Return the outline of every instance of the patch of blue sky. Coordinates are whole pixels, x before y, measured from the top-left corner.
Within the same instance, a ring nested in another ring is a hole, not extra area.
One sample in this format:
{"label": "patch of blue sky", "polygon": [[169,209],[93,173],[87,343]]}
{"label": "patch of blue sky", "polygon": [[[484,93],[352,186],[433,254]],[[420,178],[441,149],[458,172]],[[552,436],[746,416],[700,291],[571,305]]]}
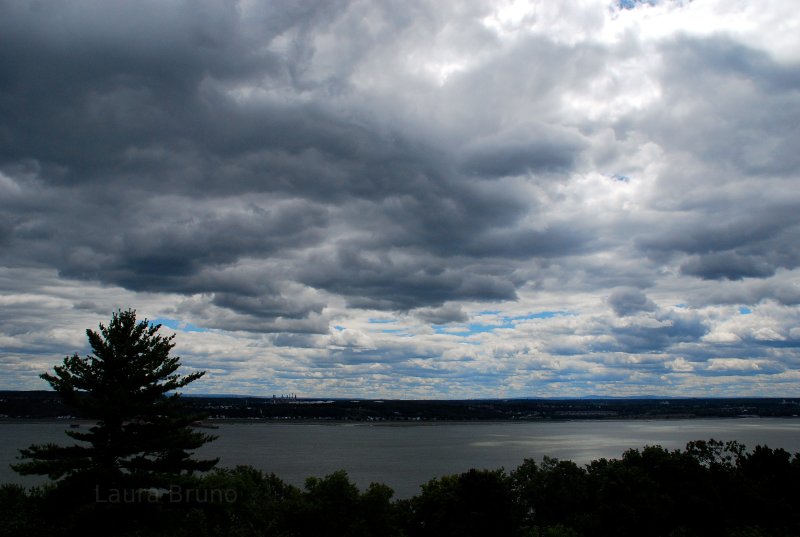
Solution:
{"label": "patch of blue sky", "polygon": [[[467,337],[478,334],[485,333],[490,333],[499,329],[511,329],[515,328],[517,322],[521,321],[537,319],[548,319],[561,316],[575,315],[573,313],[562,311],[542,311],[516,316],[504,316],[494,323],[471,323],[460,325],[432,325],[433,330],[438,334],[452,335],[462,337]],[[495,314],[493,312],[487,314]]]}
{"label": "patch of blue sky", "polygon": [[431,329],[432,328],[436,334],[453,335],[461,335],[455,333],[461,329],[459,328],[455,328],[451,326],[447,325],[431,325]]}
{"label": "patch of blue sky", "polygon": [[752,311],[750,308],[746,307],[740,307],[739,309],[739,313],[742,315],[748,315],[752,313]]}
{"label": "patch of blue sky", "polygon": [[513,324],[509,322],[504,322],[499,324],[470,323],[465,325],[456,326],[440,325],[432,325],[432,327],[437,334],[455,335],[455,336],[466,337],[477,334],[484,333],[490,333],[497,329],[505,328],[507,329],[514,328]]}
{"label": "patch of blue sky", "polygon": [[465,327],[465,331],[471,334],[483,333],[492,332],[497,329],[509,329],[514,327],[513,323],[504,322],[500,324],[469,323]]}
{"label": "patch of blue sky", "polygon": [[631,10],[636,8],[637,6],[645,4],[646,5],[656,5],[658,2],[658,0],[619,0],[618,4],[621,9]]}
{"label": "patch of blue sky", "polygon": [[342,331],[345,330],[345,327],[340,325],[334,325],[333,328],[338,331]]}
{"label": "patch of blue sky", "polygon": [[388,324],[395,323],[398,322],[394,319],[387,319],[369,318],[367,323],[374,324]]}
{"label": "patch of blue sky", "polygon": [[160,324],[173,330],[179,330],[185,332],[207,332],[208,328],[200,327],[188,322],[183,322],[175,319],[165,318],[158,318],[150,321],[151,325]]}
{"label": "patch of blue sky", "polygon": [[535,312],[524,315],[518,316],[508,317],[504,319],[514,321],[524,320],[539,319],[548,319],[556,317],[567,316],[573,315],[575,314],[565,311],[543,311],[539,312]]}

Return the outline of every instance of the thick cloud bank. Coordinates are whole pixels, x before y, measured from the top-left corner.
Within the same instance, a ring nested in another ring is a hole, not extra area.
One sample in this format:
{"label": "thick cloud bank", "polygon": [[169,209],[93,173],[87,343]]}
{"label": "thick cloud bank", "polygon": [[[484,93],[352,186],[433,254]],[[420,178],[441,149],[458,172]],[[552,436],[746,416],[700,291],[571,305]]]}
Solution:
{"label": "thick cloud bank", "polygon": [[442,2],[49,2],[0,1],[0,359],[3,388],[42,388],[36,375],[70,352],[84,350],[83,331],[127,306],[179,333],[179,350],[187,366],[210,370],[200,391],[394,397],[562,396],[595,394],[792,395],[800,388],[800,151],[800,17],[790,2],[717,0]]}

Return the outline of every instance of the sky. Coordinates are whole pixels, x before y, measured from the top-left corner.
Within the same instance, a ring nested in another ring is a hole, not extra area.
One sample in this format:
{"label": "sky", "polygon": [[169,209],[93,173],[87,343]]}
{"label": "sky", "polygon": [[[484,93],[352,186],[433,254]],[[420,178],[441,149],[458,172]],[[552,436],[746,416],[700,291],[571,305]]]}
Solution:
{"label": "sky", "polygon": [[607,396],[800,396],[800,13],[792,0],[357,1],[0,1],[0,389],[47,389],[40,375],[73,353],[88,353],[85,330],[128,308],[173,334],[184,372],[207,371],[187,392],[262,395],[296,393],[299,397],[472,398]]}

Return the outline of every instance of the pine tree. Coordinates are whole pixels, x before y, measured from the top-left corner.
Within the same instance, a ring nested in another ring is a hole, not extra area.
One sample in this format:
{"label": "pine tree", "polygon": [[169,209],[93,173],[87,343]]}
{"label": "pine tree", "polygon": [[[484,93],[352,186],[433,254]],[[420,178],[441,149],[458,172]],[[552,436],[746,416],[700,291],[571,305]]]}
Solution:
{"label": "pine tree", "polygon": [[67,436],[84,443],[64,446],[54,444],[34,445],[20,451],[23,462],[12,466],[18,473],[46,475],[60,483],[82,484],[100,489],[166,487],[195,472],[210,470],[219,459],[195,460],[190,453],[216,437],[192,429],[191,424],[201,417],[185,412],[178,391],[205,374],[201,371],[182,376],[176,372],[180,366],[179,357],[169,357],[175,335],[165,337],[158,334],[161,325],[152,325],[146,319],[137,323],[135,310],[115,312],[108,326],[99,325],[99,332],[86,330],[93,355],[81,357],[77,354],[64,358],[62,365],[54,367],[54,372],[41,375],[60,396],[63,402],[83,416],[98,421],[88,431],[66,430]]}

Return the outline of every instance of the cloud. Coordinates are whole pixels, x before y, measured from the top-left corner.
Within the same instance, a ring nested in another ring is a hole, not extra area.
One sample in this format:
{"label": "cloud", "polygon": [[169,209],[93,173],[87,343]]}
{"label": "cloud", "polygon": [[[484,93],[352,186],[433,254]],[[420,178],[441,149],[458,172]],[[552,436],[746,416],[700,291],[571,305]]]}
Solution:
{"label": "cloud", "polygon": [[[610,349],[631,353],[643,353],[668,350],[679,343],[694,342],[698,340],[708,332],[707,322],[698,315],[687,314],[668,313],[656,316],[655,322],[636,322],[631,324],[614,326],[611,330],[614,339]],[[596,350],[607,350],[600,346]]]}
{"label": "cloud", "polygon": [[518,126],[469,143],[463,150],[461,167],[465,172],[484,177],[496,177],[534,173],[563,172],[572,169],[581,149],[586,146],[579,134],[559,127],[533,124],[523,128]]}
{"label": "cloud", "polygon": [[454,304],[447,304],[437,308],[419,308],[414,311],[414,315],[426,323],[443,325],[450,323],[462,323],[469,320],[468,315],[458,306]]}
{"label": "cloud", "polygon": [[740,255],[734,252],[724,252],[691,258],[681,266],[681,272],[706,279],[723,279],[737,280],[747,277],[765,277],[773,275],[776,270],[760,260]]}
{"label": "cloud", "polygon": [[618,317],[623,317],[641,312],[650,312],[657,309],[655,303],[639,290],[634,288],[618,288],[613,291],[609,297],[608,301],[614,312]]}
{"label": "cloud", "polygon": [[[800,233],[797,136],[799,42],[789,23],[798,17],[786,2],[767,2],[757,8],[721,0],[552,3],[431,2],[397,5],[348,1],[271,4],[199,2],[189,11],[179,2],[114,3],[84,0],[42,8],[25,2],[0,3],[0,263],[3,305],[0,360],[9,365],[8,386],[38,387],[35,373],[81,344],[82,333],[120,307],[136,307],[152,318],[174,319],[192,367],[209,367],[209,385],[222,391],[435,397],[597,393],[597,385],[619,393],[693,392],[700,377],[723,367],[723,359],[754,360],[780,393],[796,392],[796,348],[790,330],[800,298]],[[745,367],[726,369],[732,392],[771,395],[770,387]],[[368,321],[378,317],[396,320],[391,329]],[[534,314],[543,311],[570,313],[544,318]],[[754,311],[743,320],[739,306]],[[714,389],[725,392],[723,375]]]}

